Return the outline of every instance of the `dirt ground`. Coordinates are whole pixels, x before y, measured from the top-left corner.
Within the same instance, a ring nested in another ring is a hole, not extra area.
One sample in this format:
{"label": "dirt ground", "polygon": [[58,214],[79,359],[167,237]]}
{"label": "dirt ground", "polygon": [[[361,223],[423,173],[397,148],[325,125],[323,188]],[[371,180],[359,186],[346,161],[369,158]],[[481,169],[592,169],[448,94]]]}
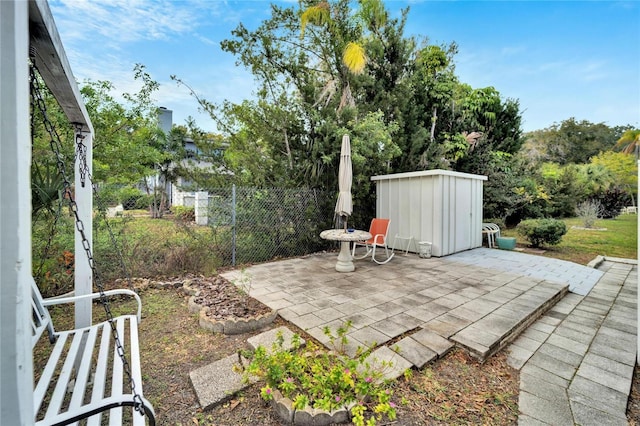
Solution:
{"label": "dirt ground", "polygon": [[[259,398],[260,383],[248,388],[222,405],[204,412],[200,408],[189,380],[189,372],[234,353],[239,349],[248,349],[247,338],[264,330],[255,333],[232,336],[211,333],[199,327],[197,315],[188,313],[187,297],[179,286],[180,279],[176,279],[160,288],[152,285],[140,290],[143,303],[143,319],[140,328],[144,396],[153,404],[159,425],[208,425],[212,426],[255,425],[280,425],[270,407]],[[518,372],[507,365],[505,353],[498,353],[483,364],[477,362],[461,350],[454,350],[443,358],[419,370],[414,370],[411,378],[398,378],[393,387],[398,416],[393,425],[439,425],[460,424],[517,425],[519,379]],[[239,303],[244,307],[258,305],[246,304],[232,285],[218,278],[198,279],[212,290],[207,296],[210,306],[229,311],[235,309],[230,305]],[[637,368],[628,408],[628,417],[630,425],[640,425],[640,383]],[[308,340],[313,338],[278,317],[272,326],[285,325]],[[59,310],[54,313],[54,322],[64,323],[72,316],[70,311]],[[126,304],[111,308],[116,315],[121,311],[129,313],[131,306]]]}

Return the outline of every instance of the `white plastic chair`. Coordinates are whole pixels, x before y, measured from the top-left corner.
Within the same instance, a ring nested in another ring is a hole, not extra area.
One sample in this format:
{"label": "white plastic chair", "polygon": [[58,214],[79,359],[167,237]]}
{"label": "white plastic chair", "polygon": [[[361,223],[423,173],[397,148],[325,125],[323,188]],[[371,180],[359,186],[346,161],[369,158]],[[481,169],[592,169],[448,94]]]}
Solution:
{"label": "white plastic chair", "polygon": [[487,239],[488,247],[491,248],[495,247],[495,238],[500,237],[500,230],[499,226],[494,223],[482,223],[482,233],[487,235]]}

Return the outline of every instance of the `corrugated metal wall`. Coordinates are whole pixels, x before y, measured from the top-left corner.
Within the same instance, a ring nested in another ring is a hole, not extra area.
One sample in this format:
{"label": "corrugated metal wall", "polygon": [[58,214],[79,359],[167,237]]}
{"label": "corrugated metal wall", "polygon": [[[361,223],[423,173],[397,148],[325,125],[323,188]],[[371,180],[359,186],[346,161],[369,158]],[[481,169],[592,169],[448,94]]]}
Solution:
{"label": "corrugated metal wall", "polygon": [[[460,173],[442,170],[425,171],[372,177],[377,187],[376,217],[391,219],[389,234],[389,243],[393,246],[395,234],[405,238],[413,237],[416,243],[412,250],[417,251],[417,242],[428,241],[432,243],[432,255],[442,256],[482,246],[482,200],[484,176]],[[395,248],[400,251],[406,247],[406,240],[398,240]]]}

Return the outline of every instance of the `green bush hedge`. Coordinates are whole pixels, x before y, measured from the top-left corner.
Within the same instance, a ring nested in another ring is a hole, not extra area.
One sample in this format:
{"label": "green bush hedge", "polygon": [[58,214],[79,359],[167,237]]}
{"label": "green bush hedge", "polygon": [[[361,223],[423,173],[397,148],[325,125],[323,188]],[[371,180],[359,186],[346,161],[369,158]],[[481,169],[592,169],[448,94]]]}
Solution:
{"label": "green bush hedge", "polygon": [[533,219],[521,221],[517,228],[518,234],[526,238],[533,247],[540,247],[544,245],[555,245],[561,242],[562,238],[567,232],[567,227],[563,221],[555,219]]}

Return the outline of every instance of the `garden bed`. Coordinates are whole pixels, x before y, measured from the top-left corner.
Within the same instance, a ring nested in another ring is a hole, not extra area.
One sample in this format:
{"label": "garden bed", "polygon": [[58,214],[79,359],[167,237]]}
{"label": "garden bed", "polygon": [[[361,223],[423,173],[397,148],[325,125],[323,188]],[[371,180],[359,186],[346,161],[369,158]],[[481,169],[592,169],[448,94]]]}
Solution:
{"label": "garden bed", "polygon": [[184,280],[182,287],[184,292],[189,295],[188,308],[191,313],[197,313],[199,317],[199,325],[209,331],[231,335],[252,332],[263,328],[272,323],[277,315],[277,311],[273,310],[256,300],[221,276],[216,276],[211,278],[197,277]]}

